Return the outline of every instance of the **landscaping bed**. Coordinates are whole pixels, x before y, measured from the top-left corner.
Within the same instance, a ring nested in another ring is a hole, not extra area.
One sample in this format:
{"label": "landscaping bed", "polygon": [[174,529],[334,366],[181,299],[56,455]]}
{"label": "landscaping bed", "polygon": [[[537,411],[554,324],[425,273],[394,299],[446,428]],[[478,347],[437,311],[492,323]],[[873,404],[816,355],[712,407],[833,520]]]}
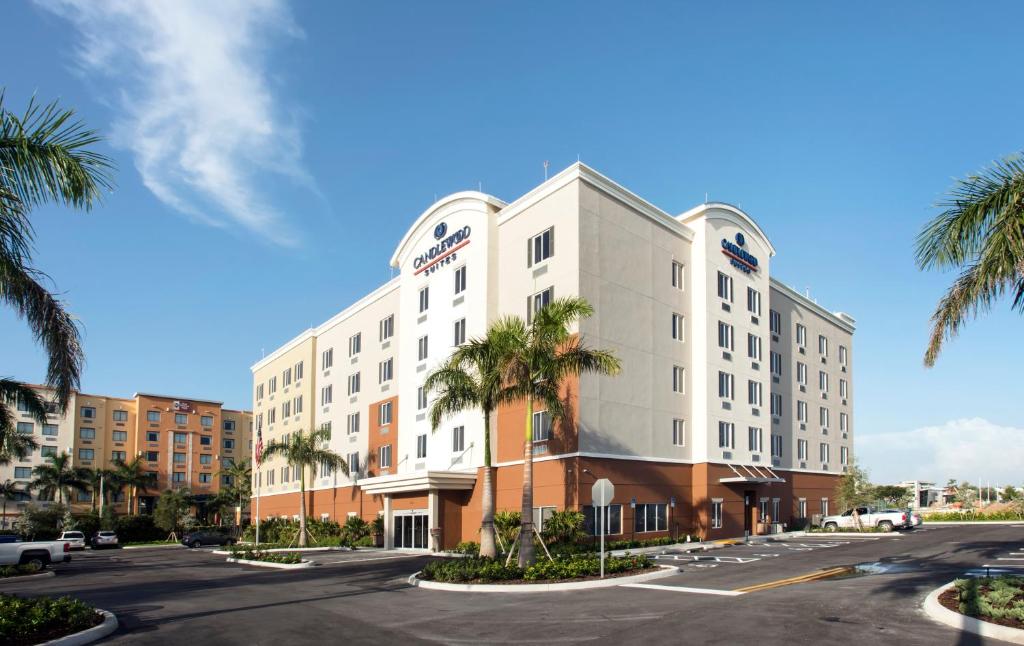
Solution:
{"label": "landscaping bed", "polygon": [[41,643],[86,630],[104,622],[104,616],[91,606],[70,597],[51,598],[47,597],[26,598],[7,594],[0,594],[0,643],[10,646],[24,646]]}
{"label": "landscaping bed", "polygon": [[[423,580],[445,583],[516,584],[547,583],[581,581],[597,578],[600,574],[600,560],[597,555],[582,554],[556,558],[552,561],[543,557],[535,563],[524,569],[515,564],[505,565],[504,561],[475,557],[433,561],[425,565],[418,577]],[[654,567],[653,562],[645,555],[628,555],[619,557],[607,557],[605,563],[605,577],[625,576],[639,573]]]}
{"label": "landscaping bed", "polygon": [[1013,628],[1024,630],[1024,576],[1003,575],[994,577],[982,577],[956,580],[953,587],[942,593],[938,600],[942,606],[952,611],[987,622]]}
{"label": "landscaping bed", "polygon": [[24,576],[31,576],[43,572],[43,568],[37,566],[32,564],[0,566],[0,579],[14,578]]}
{"label": "landscaping bed", "polygon": [[293,552],[273,552],[264,550],[242,549],[235,549],[229,551],[230,558],[249,561],[290,565],[296,565],[302,562],[301,554]]}

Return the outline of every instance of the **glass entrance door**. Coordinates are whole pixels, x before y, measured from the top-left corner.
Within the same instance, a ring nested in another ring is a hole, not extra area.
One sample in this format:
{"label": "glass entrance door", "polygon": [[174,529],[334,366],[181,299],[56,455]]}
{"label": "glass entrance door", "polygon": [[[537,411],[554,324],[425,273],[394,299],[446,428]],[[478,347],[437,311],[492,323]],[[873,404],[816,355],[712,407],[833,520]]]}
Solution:
{"label": "glass entrance door", "polygon": [[394,516],[394,548],[403,548],[426,549],[428,545],[428,521],[426,512],[412,512]]}

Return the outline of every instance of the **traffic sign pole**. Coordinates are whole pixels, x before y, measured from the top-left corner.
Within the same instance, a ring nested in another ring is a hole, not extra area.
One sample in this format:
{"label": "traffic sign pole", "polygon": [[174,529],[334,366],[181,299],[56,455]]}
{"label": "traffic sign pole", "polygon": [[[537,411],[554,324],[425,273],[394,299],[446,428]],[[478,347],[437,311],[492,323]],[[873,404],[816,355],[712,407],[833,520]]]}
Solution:
{"label": "traffic sign pole", "polygon": [[[600,526],[599,530],[600,544],[600,577],[604,578],[605,554],[605,536],[606,530],[605,526],[608,511],[607,507],[611,502],[614,497],[614,486],[609,479],[602,478],[596,481],[592,488],[592,503],[595,508],[595,516],[598,520]],[[598,508],[601,512],[596,512]]]}

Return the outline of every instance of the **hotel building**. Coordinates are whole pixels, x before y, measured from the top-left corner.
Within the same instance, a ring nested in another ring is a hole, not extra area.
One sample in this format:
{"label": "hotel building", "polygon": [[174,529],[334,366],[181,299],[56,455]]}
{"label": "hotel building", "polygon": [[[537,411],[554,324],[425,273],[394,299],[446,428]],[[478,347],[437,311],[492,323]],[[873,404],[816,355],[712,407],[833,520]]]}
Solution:
{"label": "hotel building", "polygon": [[[218,472],[235,460],[248,458],[251,452],[252,416],[250,412],[225,409],[220,402],[138,393],[130,399],[74,392],[65,415],[59,414],[54,406],[45,425],[41,425],[18,405],[16,412],[18,432],[33,436],[39,446],[22,460],[14,459],[7,465],[0,465],[0,482],[9,479],[26,487],[32,480],[32,468],[45,462],[47,455],[70,453],[73,466],[94,469],[113,469],[118,461],[129,461],[142,455],[147,470],[157,474],[157,486],[139,494],[139,510],[144,513],[151,512],[160,493],[170,488],[188,488],[199,502],[217,493],[225,482]],[[34,493],[21,495],[8,507],[6,520],[8,527],[20,512],[20,507],[32,500],[46,504]],[[72,492],[71,508],[74,513],[92,510],[92,492]],[[107,504],[112,504],[116,513],[127,513],[127,491],[109,493]],[[52,391],[42,386],[33,386],[46,399],[52,399]]]}
{"label": "hotel building", "polygon": [[[350,476],[321,469],[307,482],[309,515],[337,519],[383,515],[388,546],[439,549],[479,538],[483,423],[478,410],[464,411],[432,432],[427,416],[432,396],[421,388],[425,375],[468,338],[481,335],[498,316],[513,314],[526,318],[553,298],[578,295],[592,303],[596,314],[577,325],[588,345],[613,351],[623,366],[615,377],[585,375],[565,385],[566,417],[552,421],[545,411],[534,412],[534,514],[540,524],[553,509],[582,509],[592,530],[591,486],[595,478],[609,478],[616,486],[608,533],[643,538],[691,532],[710,539],[767,531],[770,523],[797,524],[829,510],[836,481],[852,459],[852,317],[824,308],[770,276],[774,246],[756,222],[739,208],[724,203],[706,203],[673,216],[582,164],[576,164],[510,203],[476,191],[442,197],[417,217],[390,259],[397,276],[321,325],[308,329],[253,366],[254,421],[266,444],[323,424],[331,428],[330,448],[349,459]],[[492,423],[497,509],[520,509],[524,405],[500,408]],[[266,461],[254,476],[262,516],[293,516],[298,510],[298,474],[277,458]]]}

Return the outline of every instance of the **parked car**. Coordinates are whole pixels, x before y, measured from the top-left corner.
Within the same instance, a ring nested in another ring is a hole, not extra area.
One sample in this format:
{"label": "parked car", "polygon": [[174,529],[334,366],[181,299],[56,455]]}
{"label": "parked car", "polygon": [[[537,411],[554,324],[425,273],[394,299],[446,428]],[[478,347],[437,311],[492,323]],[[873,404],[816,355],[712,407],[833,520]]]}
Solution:
{"label": "parked car", "polygon": [[226,532],[215,530],[200,530],[187,533],[182,537],[181,543],[187,547],[196,548],[206,545],[232,545],[237,541]]}
{"label": "parked car", "polygon": [[115,548],[119,547],[119,542],[116,533],[112,531],[102,530],[104,531],[98,531],[92,538],[91,543],[92,549]]}
{"label": "parked car", "polygon": [[[909,528],[912,522],[908,513],[901,510],[878,510],[872,507],[857,507],[861,527],[875,527],[883,531],[892,531],[899,528]],[[853,514],[854,510],[850,509],[840,515],[823,517],[820,525],[827,531],[833,532],[842,529],[856,529],[856,522]]]}
{"label": "parked car", "polygon": [[58,540],[65,541],[69,543],[72,550],[84,550],[86,546],[86,542],[84,533],[80,531],[65,531],[59,536]]}
{"label": "parked car", "polygon": [[41,568],[52,563],[65,562],[71,562],[70,541],[44,541],[20,542],[0,543],[0,565],[15,565],[34,564]]}

